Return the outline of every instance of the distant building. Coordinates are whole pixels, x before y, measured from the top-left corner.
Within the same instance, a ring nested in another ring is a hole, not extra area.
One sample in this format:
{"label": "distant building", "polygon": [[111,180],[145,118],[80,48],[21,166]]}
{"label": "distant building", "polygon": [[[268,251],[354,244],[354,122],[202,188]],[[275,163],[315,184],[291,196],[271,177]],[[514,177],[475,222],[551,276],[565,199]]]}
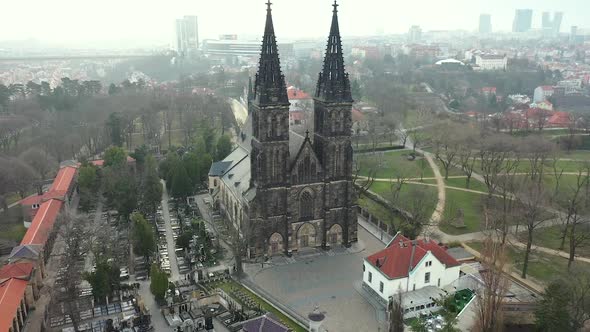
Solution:
{"label": "distant building", "polygon": [[512,32],[526,32],[530,30],[532,26],[532,19],[533,11],[530,9],[517,9],[515,13],[515,19],[514,17]]}
{"label": "distant building", "polygon": [[491,16],[490,14],[481,14],[479,20],[479,33],[482,34],[488,34],[492,33],[492,29]]}
{"label": "distant building", "polygon": [[497,88],[495,87],[483,87],[481,90],[482,94],[487,97],[489,97],[493,95],[496,95],[497,91]]}
{"label": "distant building", "polygon": [[546,100],[554,94],[554,87],[550,86],[538,86],[534,91],[533,102],[538,103]]}
{"label": "distant building", "polygon": [[481,70],[485,71],[490,70],[506,70],[507,66],[508,60],[506,55],[498,55],[480,54],[475,56],[475,65],[474,70]]}
{"label": "distant building", "polygon": [[197,16],[185,16],[182,18],[176,20],[176,51],[182,56],[189,56],[196,53],[198,49],[199,45],[198,22]]}
{"label": "distant building", "polygon": [[[208,40],[203,41],[203,51],[205,55],[214,56],[232,56],[255,57],[260,54],[260,41],[250,41],[240,40],[236,39]],[[291,56],[293,53],[293,43],[279,43],[278,46],[281,56]]]}
{"label": "distant building", "polygon": [[410,240],[399,233],[391,241],[386,248],[365,258],[363,265],[363,284],[387,302],[395,294],[399,292],[409,292],[428,287],[442,288],[456,281],[460,275],[460,263],[454,258],[442,247],[432,240]]}
{"label": "distant building", "polygon": [[554,35],[559,33],[561,28],[562,18],[563,20],[563,12],[555,12],[552,19],[551,17],[551,13],[549,12],[543,12],[542,17],[542,28],[544,32]]}
{"label": "distant building", "polygon": [[408,41],[411,43],[417,43],[421,41],[422,37],[422,30],[419,25],[414,25],[410,27],[408,34]]}

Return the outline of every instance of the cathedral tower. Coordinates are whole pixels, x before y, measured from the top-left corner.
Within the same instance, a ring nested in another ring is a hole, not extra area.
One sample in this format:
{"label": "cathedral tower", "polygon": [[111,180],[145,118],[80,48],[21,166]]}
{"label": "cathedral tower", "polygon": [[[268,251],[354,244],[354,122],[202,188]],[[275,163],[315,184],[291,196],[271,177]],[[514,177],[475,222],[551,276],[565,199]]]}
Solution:
{"label": "cathedral tower", "polygon": [[341,39],[338,21],[338,6],[335,0],[333,7],[333,16],[322,71],[319,75],[314,101],[314,149],[323,167],[326,186],[324,202],[326,229],[337,223],[343,227],[343,243],[348,246],[352,242],[356,242],[356,212],[355,195],[352,180],[352,173],[353,153],[351,141],[352,119],[352,98],[349,78],[345,70]]}

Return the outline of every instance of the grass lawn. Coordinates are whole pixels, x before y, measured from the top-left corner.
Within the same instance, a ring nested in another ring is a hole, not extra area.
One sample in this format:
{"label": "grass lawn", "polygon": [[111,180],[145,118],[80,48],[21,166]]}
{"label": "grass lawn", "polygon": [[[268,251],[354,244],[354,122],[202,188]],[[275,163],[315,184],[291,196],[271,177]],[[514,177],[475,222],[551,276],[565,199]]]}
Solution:
{"label": "grass lawn", "polygon": [[360,196],[358,200],[358,204],[362,207],[370,212],[374,216],[378,218],[383,222],[395,225],[396,230],[399,226],[399,218],[396,218],[395,214],[390,210],[377,203],[370,199],[364,196]]}
{"label": "grass lawn", "polygon": [[588,150],[574,150],[569,152],[565,151],[561,152],[561,157],[566,159],[585,160],[590,161],[590,151]]}
{"label": "grass lawn", "polygon": [[446,180],[445,181],[446,186],[448,186],[462,188],[479,191],[483,192],[487,192],[487,186],[483,183],[477,180],[472,177],[469,184],[469,188],[466,187],[466,178],[450,178]]}
{"label": "grass lawn", "polygon": [[[543,283],[548,283],[557,278],[561,275],[567,272],[567,259],[561,257],[538,252],[533,249],[531,253],[527,275]],[[520,249],[508,246],[508,255],[514,271],[519,274],[522,272],[524,256],[524,249]],[[590,273],[590,264],[582,262],[574,262],[578,267]],[[482,247],[482,242],[471,242],[467,244],[480,252]]]}
{"label": "grass lawn", "polygon": [[[558,250],[561,244],[561,233],[562,227],[559,225],[555,225],[549,227],[537,229],[534,234],[533,241],[534,245],[553,249]],[[590,246],[580,246],[576,249],[576,253],[581,256],[590,257]],[[527,236],[527,232],[520,232],[518,235],[519,240],[522,242],[526,242]],[[564,244],[564,248],[562,250],[569,253],[569,239],[566,237]],[[586,227],[584,232],[588,232],[590,231],[589,227]]]}
{"label": "grass lawn", "polygon": [[[236,289],[238,289],[249,296],[253,300],[259,304],[262,309],[273,314],[276,317],[285,325],[291,329],[295,332],[305,332],[306,330],[301,326],[294,321],[289,318],[267,302],[253,293],[248,290],[241,285],[235,282],[230,280],[222,283],[216,284],[213,287],[219,288],[223,290],[228,294],[232,296],[232,292]],[[240,302],[239,298],[233,298],[237,301]]]}
{"label": "grass lawn", "polygon": [[2,230],[0,233],[0,238],[3,239],[9,240],[13,240],[17,242],[20,242],[24,236],[27,230],[22,223],[20,224],[7,224],[9,225],[2,224]]}
{"label": "grass lawn", "polygon": [[[483,224],[482,201],[487,196],[479,194],[450,189],[446,189],[446,204],[443,216],[443,221],[441,222],[440,229],[447,234],[456,235],[477,232],[481,230],[481,225]],[[453,226],[452,221],[457,218],[457,215],[460,208],[463,212],[463,215],[465,227],[459,228]]]}
{"label": "grass lawn", "polygon": [[407,156],[411,153],[411,150],[399,150],[401,151],[396,151],[371,154],[356,154],[356,161],[360,169],[360,176],[368,176],[372,170],[377,170],[376,175],[377,178],[394,179],[398,176],[401,176],[405,178],[419,178],[422,170],[421,167],[425,162],[424,169],[424,177],[430,177],[434,176],[432,170],[425,159],[419,157],[414,160],[408,160]]}
{"label": "grass lawn", "polygon": [[[419,189],[423,189],[429,199],[425,199],[423,208],[427,210],[427,215],[431,215],[434,211],[437,201],[437,189],[436,187],[411,184],[403,184],[397,203],[394,202],[394,204],[403,210],[406,203],[404,203],[411,199],[409,197],[414,190]],[[384,198],[390,201],[392,200],[391,183],[385,182],[374,182],[370,189],[372,191],[380,195]]]}

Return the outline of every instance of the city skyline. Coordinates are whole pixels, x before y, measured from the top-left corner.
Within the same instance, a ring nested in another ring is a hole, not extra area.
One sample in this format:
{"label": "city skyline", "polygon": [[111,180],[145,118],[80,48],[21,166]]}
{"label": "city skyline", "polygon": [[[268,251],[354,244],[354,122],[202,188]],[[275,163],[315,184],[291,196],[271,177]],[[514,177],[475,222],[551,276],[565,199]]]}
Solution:
{"label": "city skyline", "polygon": [[[105,0],[105,4],[93,9],[93,16],[81,15],[89,10],[86,5],[70,0],[58,0],[51,3],[39,2],[35,11],[30,12],[30,5],[16,2],[8,4],[7,12],[13,13],[0,22],[0,41],[33,39],[47,42],[75,44],[82,46],[92,46],[92,43],[124,41],[132,40],[139,44],[165,44],[174,45],[175,31],[174,20],[185,15],[194,15],[199,17],[200,40],[216,38],[221,34],[236,34],[252,38],[260,35],[263,28],[255,24],[248,24],[244,17],[252,17],[255,22],[263,15],[264,1],[254,0],[241,1],[227,0],[197,4],[182,0],[174,0],[164,3],[147,3],[134,0],[116,3],[112,0]],[[565,12],[560,32],[567,32],[573,24],[581,29],[588,28],[584,15],[584,7],[590,10],[590,5],[579,0],[567,0],[559,2],[552,0],[535,1],[523,0],[515,2],[500,0],[493,3],[475,3],[465,0],[458,0],[452,4],[461,9],[462,15],[440,15],[453,9],[446,4],[430,0],[420,4],[406,3],[400,5],[381,0],[368,0],[361,3],[342,0],[340,4],[341,20],[346,28],[342,33],[349,36],[375,35],[378,31],[387,34],[406,34],[410,26],[419,25],[425,33],[431,30],[464,30],[474,32],[478,30],[480,14],[486,13],[491,15],[495,32],[511,31],[515,9],[533,9],[532,29],[541,29],[542,12]],[[301,0],[296,7],[285,1],[276,0],[274,6],[277,23],[277,37],[286,40],[321,37],[330,13],[330,1]],[[313,24],[299,25],[297,17],[304,17]],[[221,13],[226,19],[218,19]],[[107,22],[103,21],[104,16],[109,18]],[[11,28],[20,24],[20,29]],[[25,25],[21,22],[34,22]],[[380,15],[374,13],[392,13]]]}

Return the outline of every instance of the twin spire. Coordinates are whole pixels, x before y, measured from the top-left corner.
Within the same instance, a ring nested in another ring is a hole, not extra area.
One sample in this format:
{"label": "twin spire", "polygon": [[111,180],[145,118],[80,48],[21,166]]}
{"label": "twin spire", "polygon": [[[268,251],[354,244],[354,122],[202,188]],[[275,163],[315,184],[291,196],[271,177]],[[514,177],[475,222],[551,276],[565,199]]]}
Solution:
{"label": "twin spire", "polygon": [[[266,22],[258,72],[255,77],[254,90],[248,92],[253,94],[253,98],[260,106],[271,105],[289,105],[284,76],[281,71],[278,51],[272,18],[271,7],[272,3],[268,0]],[[322,72],[319,76],[315,98],[329,102],[352,102],[349,78],[345,71],[341,40],[339,29],[337,11],[338,4],[335,0],[333,6],[333,17]]]}

